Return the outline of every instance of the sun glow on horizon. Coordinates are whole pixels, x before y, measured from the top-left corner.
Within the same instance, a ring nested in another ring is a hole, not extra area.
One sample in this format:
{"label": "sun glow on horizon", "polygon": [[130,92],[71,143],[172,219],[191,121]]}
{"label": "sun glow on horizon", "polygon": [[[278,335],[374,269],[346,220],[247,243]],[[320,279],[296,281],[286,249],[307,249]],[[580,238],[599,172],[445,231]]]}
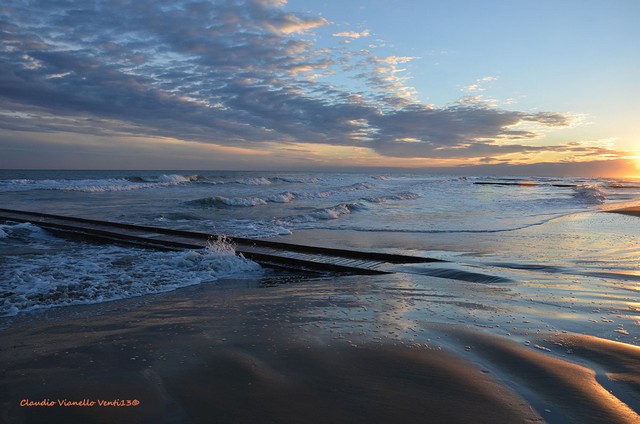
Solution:
{"label": "sun glow on horizon", "polygon": [[631,178],[636,179],[640,179],[640,155],[637,156],[631,156],[630,158],[633,162],[636,171],[635,171],[634,175],[628,177]]}

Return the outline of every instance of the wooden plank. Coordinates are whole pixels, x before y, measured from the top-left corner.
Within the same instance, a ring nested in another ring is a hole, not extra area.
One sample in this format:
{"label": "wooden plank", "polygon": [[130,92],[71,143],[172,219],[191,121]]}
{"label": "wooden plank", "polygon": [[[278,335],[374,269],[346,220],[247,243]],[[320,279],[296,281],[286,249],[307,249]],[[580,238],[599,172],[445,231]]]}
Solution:
{"label": "wooden plank", "polygon": [[[399,264],[406,263],[447,262],[439,259],[377,252],[366,252],[304,245],[300,245],[264,240],[234,237],[229,240],[238,246],[266,247],[286,251],[313,253],[335,256],[348,257],[370,260],[376,260]],[[21,217],[23,223],[25,217],[32,217],[39,220],[31,222],[42,222],[46,219],[64,221],[99,226],[106,226],[137,231],[143,231],[147,233],[156,233],[197,240],[217,239],[219,235],[180,230],[176,230],[163,228],[96,220],[24,211],[9,210],[0,208],[0,219],[8,214]]]}
{"label": "wooden plank", "polygon": [[[105,243],[127,244],[147,248],[167,250],[204,248],[210,239],[220,239],[219,235],[111,222],[16,210],[0,209],[0,221],[31,222],[60,236],[85,239]],[[238,253],[263,265],[308,271],[333,272],[359,274],[379,274],[388,272],[377,268],[382,264],[397,263],[416,263],[441,261],[436,259],[410,256],[317,247],[242,238],[230,238]]]}

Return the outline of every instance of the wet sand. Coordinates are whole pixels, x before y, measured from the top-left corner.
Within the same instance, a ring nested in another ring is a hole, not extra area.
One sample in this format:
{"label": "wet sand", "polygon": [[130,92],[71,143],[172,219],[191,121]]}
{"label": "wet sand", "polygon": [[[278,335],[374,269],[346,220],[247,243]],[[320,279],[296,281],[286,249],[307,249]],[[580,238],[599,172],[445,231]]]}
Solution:
{"label": "wet sand", "polygon": [[[217,285],[201,285],[166,294],[95,305],[51,310],[2,321],[0,359],[0,420],[9,423],[115,422],[124,423],[320,423],[333,422],[536,423],[631,423],[640,421],[640,347],[570,332],[543,331],[538,327],[527,327],[527,340],[509,336],[460,316],[466,310],[512,313],[482,303],[483,290],[495,297],[501,293],[490,287],[458,285],[460,293],[467,291],[467,302],[431,289],[451,282],[424,276],[418,283],[430,286],[421,292],[400,276],[393,277],[283,278],[255,282],[230,280]],[[101,400],[138,401],[138,406],[88,406]],[[53,400],[54,406],[20,406],[27,401]],[[57,401],[66,399],[86,406],[59,406]]]}
{"label": "wet sand", "polygon": [[636,216],[640,217],[640,206],[633,206],[635,207],[630,207],[618,209],[608,210],[606,212],[623,214],[627,215]]}

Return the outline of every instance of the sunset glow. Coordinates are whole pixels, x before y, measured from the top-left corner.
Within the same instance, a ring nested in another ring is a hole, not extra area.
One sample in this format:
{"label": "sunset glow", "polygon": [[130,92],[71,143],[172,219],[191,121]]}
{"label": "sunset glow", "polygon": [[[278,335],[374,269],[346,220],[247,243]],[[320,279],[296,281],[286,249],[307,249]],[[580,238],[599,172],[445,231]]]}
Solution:
{"label": "sunset glow", "polygon": [[[634,93],[639,59],[628,54],[640,41],[640,33],[633,17],[640,15],[640,3],[631,1],[585,3],[578,0],[480,4],[467,0],[452,3],[402,2],[389,9],[387,2],[346,2],[321,4],[311,0],[174,2],[162,6],[150,0],[139,3],[73,1],[64,3],[9,0],[1,12],[4,33],[0,54],[0,168],[82,167],[97,161],[103,168],[124,166],[137,168],[242,169],[285,169],[373,167],[418,167],[437,172],[442,167],[460,167],[511,173],[564,173],[620,175],[639,163],[630,134],[638,134]],[[167,150],[167,140],[177,140]],[[539,21],[548,23],[541,32]]]}

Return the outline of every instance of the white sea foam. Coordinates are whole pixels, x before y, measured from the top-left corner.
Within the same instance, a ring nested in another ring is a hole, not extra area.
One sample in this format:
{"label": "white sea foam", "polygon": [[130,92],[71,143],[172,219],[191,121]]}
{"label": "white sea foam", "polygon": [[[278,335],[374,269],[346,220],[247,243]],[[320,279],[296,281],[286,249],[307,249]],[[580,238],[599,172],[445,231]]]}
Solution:
{"label": "white sea foam", "polygon": [[306,214],[298,215],[278,220],[275,222],[282,223],[294,224],[299,223],[308,223],[320,220],[334,220],[357,211],[365,210],[368,208],[361,202],[356,202],[352,203],[345,203],[325,208],[316,209]]}
{"label": "white sea foam", "polygon": [[284,192],[286,193],[281,193],[268,196],[267,199],[269,202],[280,203],[288,203],[295,199],[296,195],[294,193],[288,192]]}
{"label": "white sea foam", "polygon": [[0,267],[0,283],[3,295],[0,299],[0,316],[14,315],[19,312],[61,306],[96,303],[168,291],[191,285],[213,282],[223,277],[260,271],[259,265],[236,255],[232,246],[223,241],[202,250],[177,252],[155,252],[111,246],[80,245],[74,250],[37,255],[2,256],[0,263],[11,263],[11,267],[7,266]]}
{"label": "white sea foam", "polygon": [[601,204],[605,203],[606,197],[605,193],[600,186],[596,185],[582,185],[576,187],[574,197],[576,200],[590,204]]}
{"label": "white sea foam", "polygon": [[268,203],[288,203],[295,199],[296,195],[290,192],[283,192],[285,193],[272,194],[264,198],[251,196],[247,197],[232,197],[216,196],[197,199],[186,202],[188,204],[204,207],[225,207],[229,206],[236,207],[249,207],[265,205]]}
{"label": "white sea foam", "polygon": [[268,179],[264,177],[258,177],[256,178],[246,178],[238,180],[236,182],[241,184],[248,185],[269,185],[273,183]]}
{"label": "white sea foam", "polygon": [[223,255],[236,255],[236,247],[229,237],[225,235],[219,235],[218,237],[209,239],[207,243],[206,249],[210,252],[212,252]]}
{"label": "white sea foam", "polygon": [[398,194],[385,196],[381,196],[369,198],[364,198],[365,201],[373,203],[384,203],[388,201],[414,200],[421,197],[419,194],[410,192],[404,192]]}
{"label": "white sea foam", "polygon": [[199,179],[199,175],[189,175],[185,176],[185,175],[172,174],[168,175],[164,174],[159,177],[159,181],[169,183],[183,183],[195,181]]}
{"label": "white sea foam", "polygon": [[228,206],[237,207],[250,207],[262,205],[266,205],[267,201],[261,198],[255,197],[236,197],[232,198],[220,196],[213,196],[215,197],[210,197],[188,201],[187,204],[195,205],[203,207],[224,207]]}
{"label": "white sea foam", "polygon": [[350,214],[350,210],[344,205],[340,205],[332,208],[327,208],[315,211],[309,214],[309,216],[318,219],[338,219],[341,215]]}
{"label": "white sea foam", "polygon": [[316,177],[298,178],[277,176],[279,177],[273,177],[269,178],[269,181],[276,183],[302,184],[316,184],[320,182],[320,179]]}
{"label": "white sea foam", "polygon": [[156,184],[135,183],[125,179],[101,179],[99,180],[15,180],[5,181],[0,186],[0,190],[5,192],[18,191],[43,190],[57,190],[70,191],[91,192],[122,191],[153,187]]}
{"label": "white sea foam", "polygon": [[90,192],[95,193],[104,192],[127,191],[163,187],[169,185],[169,183],[133,183],[125,179],[114,179],[110,180],[84,181],[75,181],[63,183],[56,187],[51,187],[47,189],[83,192]]}
{"label": "white sea foam", "polygon": [[147,179],[140,177],[118,178],[90,179],[43,179],[39,180],[31,179],[16,179],[0,181],[0,192],[17,192],[35,190],[56,190],[78,192],[90,192],[94,193],[105,192],[127,191],[145,189],[151,189],[168,187],[200,180],[200,175],[191,175],[187,176],[175,174],[169,175],[161,175],[157,180]]}
{"label": "white sea foam", "polygon": [[29,242],[47,240],[51,239],[52,237],[42,229],[36,225],[29,223],[8,223],[4,224],[0,224],[0,238],[5,239],[14,239]]}

